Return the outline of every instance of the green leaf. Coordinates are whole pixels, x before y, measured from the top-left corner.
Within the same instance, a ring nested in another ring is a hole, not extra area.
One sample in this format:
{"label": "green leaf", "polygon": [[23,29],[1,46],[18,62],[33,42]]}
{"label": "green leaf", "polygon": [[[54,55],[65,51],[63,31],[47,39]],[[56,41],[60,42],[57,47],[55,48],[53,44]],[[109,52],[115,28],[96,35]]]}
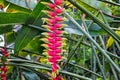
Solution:
{"label": "green leaf", "polygon": [[[114,39],[110,36],[107,41],[106,46],[106,48],[112,47],[110,46],[114,43]],[[120,35],[120,31],[119,30],[114,32],[117,34]]]}
{"label": "green leaf", "polygon": [[[64,28],[69,34],[72,34],[83,35],[83,34],[71,21],[68,21],[64,23],[68,25],[68,26]],[[106,33],[101,27],[94,23],[93,24],[89,30],[89,31],[91,35],[91,36],[95,36],[102,35],[106,34]],[[87,28],[88,26],[91,22],[92,21],[88,20],[86,21],[85,21]],[[75,20],[81,25],[82,25],[82,21],[80,20]]]}
{"label": "green leaf", "polygon": [[8,25],[6,26],[0,26],[0,34],[6,33],[12,31],[13,27],[12,25]]}
{"label": "green leaf", "polygon": [[30,28],[26,26],[22,26],[24,27],[18,32],[18,36],[16,37],[15,46],[14,47],[15,53],[17,53],[29,43],[38,33],[39,32],[34,29]]}
{"label": "green leaf", "polygon": [[19,12],[30,13],[31,11],[31,10],[17,5],[5,0],[0,0],[0,6],[1,4],[4,8],[8,6],[7,11],[5,12],[10,12],[14,13]]}
{"label": "green leaf", "polygon": [[[79,0],[78,2],[79,2],[79,4],[80,4],[89,10],[91,11],[95,11],[98,12],[98,10],[102,10],[103,12],[110,13],[110,11],[109,8],[106,6],[106,3],[104,3],[97,0]],[[82,5],[81,3],[83,3]],[[92,9],[92,8],[94,8]],[[94,9],[94,10],[93,10]]]}
{"label": "green leaf", "polygon": [[29,15],[30,14],[22,13],[0,13],[0,26],[3,25],[10,25],[17,24],[21,24],[25,23]]}
{"label": "green leaf", "polygon": [[[25,48],[30,50],[33,51],[40,53],[42,53],[42,52],[44,48],[41,46],[39,45],[43,43],[40,39],[40,37],[37,37],[33,39]],[[34,45],[33,46],[33,44],[34,44]]]}
{"label": "green leaf", "polygon": [[96,23],[110,35],[117,41],[120,43],[120,36],[115,33],[111,28],[100,20],[98,20],[100,19],[95,16],[89,11],[81,5],[80,5],[74,1],[73,0],[69,0],[70,2],[80,10],[86,14],[88,17],[89,15],[89,19],[90,18]]}
{"label": "green leaf", "polygon": [[[40,34],[39,30],[35,29],[32,28],[25,25],[26,26],[23,26],[18,35],[16,39],[14,48],[15,52],[16,54],[17,52],[16,56],[17,55],[19,51],[25,47],[39,32]],[[26,23],[26,24],[30,24],[37,25],[41,26],[42,25],[42,21],[38,24],[37,24],[37,20],[44,15],[43,14],[41,11],[42,10],[46,8],[46,6],[44,6],[41,2],[42,0],[36,5],[36,6],[33,11],[30,15]],[[49,0],[45,0],[47,1]]]}
{"label": "green leaf", "polygon": [[41,79],[37,76],[38,75],[32,72],[23,72],[23,74],[26,80],[39,80]]}
{"label": "green leaf", "polygon": [[85,2],[81,0],[77,0],[78,3],[89,10],[93,12],[96,11],[98,10],[94,7],[90,5],[89,5]]}
{"label": "green leaf", "polygon": [[7,34],[6,32],[6,40],[7,44],[9,44],[14,42],[16,38],[15,37],[16,33],[12,32],[8,32]]}

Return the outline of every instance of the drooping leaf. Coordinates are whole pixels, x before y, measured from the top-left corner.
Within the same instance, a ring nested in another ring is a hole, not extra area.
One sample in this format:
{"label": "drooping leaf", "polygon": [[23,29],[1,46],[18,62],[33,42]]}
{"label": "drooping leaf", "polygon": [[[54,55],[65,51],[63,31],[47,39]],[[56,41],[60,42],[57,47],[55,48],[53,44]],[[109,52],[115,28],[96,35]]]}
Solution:
{"label": "drooping leaf", "polygon": [[24,24],[26,21],[29,15],[30,14],[22,13],[0,13],[0,26],[4,25],[8,25],[19,24]]}
{"label": "drooping leaf", "polygon": [[[83,34],[71,21],[68,21],[64,23],[68,25],[68,26],[64,28],[68,33],[72,34],[83,35]],[[107,33],[102,29],[101,30],[101,26],[100,28],[97,24],[94,23],[89,30],[89,34],[90,32],[91,36],[94,36],[103,35]],[[85,21],[87,28],[88,26],[91,22],[92,21]],[[80,20],[75,20],[81,25],[82,27],[82,21]]]}
{"label": "drooping leaf", "polygon": [[18,36],[16,37],[15,46],[14,47],[15,53],[17,53],[29,43],[38,33],[35,29],[30,28],[26,26],[22,26],[24,27],[18,32]]}
{"label": "drooping leaf", "polygon": [[[15,48],[14,46],[15,53],[19,54],[17,53],[26,46],[39,32],[40,34],[39,30],[29,27],[25,25],[26,26],[23,26],[18,35],[15,42]],[[42,21],[38,24],[36,24],[37,20],[44,15],[41,11],[47,7],[45,6],[40,2],[43,1],[49,1],[47,0],[41,0],[36,6],[33,11],[30,15],[26,23],[27,24],[39,25],[40,27],[42,25]]]}
{"label": "drooping leaf", "polygon": [[40,79],[35,73],[31,72],[23,72],[23,74],[26,80],[40,80]]}
{"label": "drooping leaf", "polygon": [[33,39],[26,47],[26,49],[29,49],[36,52],[41,53],[42,53],[43,49],[43,47],[40,47],[40,44],[44,43],[40,40],[40,37],[37,37]]}

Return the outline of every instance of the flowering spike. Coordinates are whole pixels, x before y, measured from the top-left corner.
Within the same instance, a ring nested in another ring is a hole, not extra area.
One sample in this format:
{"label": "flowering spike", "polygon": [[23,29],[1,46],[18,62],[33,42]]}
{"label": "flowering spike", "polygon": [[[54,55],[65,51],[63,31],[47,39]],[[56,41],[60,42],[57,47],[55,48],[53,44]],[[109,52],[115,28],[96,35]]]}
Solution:
{"label": "flowering spike", "polygon": [[63,2],[63,0],[54,0],[54,3],[57,5],[61,5]]}
{"label": "flowering spike", "polygon": [[63,11],[63,9],[61,8],[56,8],[55,11],[57,14],[61,14]]}
{"label": "flowering spike", "polygon": [[62,6],[64,0],[54,0],[54,3],[47,3],[43,2],[43,4],[47,5],[48,7],[52,9],[52,10],[49,11],[45,10],[41,11],[48,15],[49,18],[45,18],[41,19],[43,20],[48,24],[42,26],[47,29],[47,30],[51,32],[47,32],[41,34],[45,35],[46,39],[44,38],[40,39],[46,43],[41,45],[43,46],[47,49],[44,50],[44,54],[48,56],[48,60],[51,64],[52,68],[52,80],[62,80],[62,79],[59,75],[59,71],[58,62],[62,60],[64,57],[61,56],[62,52],[64,52],[64,50],[62,50],[64,45],[63,43],[65,40],[65,38],[62,38],[62,36],[64,32],[62,29],[62,28],[66,25],[62,24],[62,22],[64,19],[65,18],[61,17],[61,13],[62,14],[64,10]]}
{"label": "flowering spike", "polygon": [[51,3],[45,2],[40,2],[43,4],[48,6],[48,8],[53,9],[57,6],[56,5]]}
{"label": "flowering spike", "polygon": [[42,10],[42,12],[46,14],[50,17],[55,17],[56,15],[56,13],[51,11]]}
{"label": "flowering spike", "polygon": [[[7,80],[6,77],[7,68],[5,64],[4,65],[5,62],[1,60],[3,62],[3,66],[1,66],[1,72],[0,77],[1,75],[1,80]],[[2,48],[3,49],[0,49],[5,59],[6,58],[8,57],[8,52],[7,54],[6,49]]]}

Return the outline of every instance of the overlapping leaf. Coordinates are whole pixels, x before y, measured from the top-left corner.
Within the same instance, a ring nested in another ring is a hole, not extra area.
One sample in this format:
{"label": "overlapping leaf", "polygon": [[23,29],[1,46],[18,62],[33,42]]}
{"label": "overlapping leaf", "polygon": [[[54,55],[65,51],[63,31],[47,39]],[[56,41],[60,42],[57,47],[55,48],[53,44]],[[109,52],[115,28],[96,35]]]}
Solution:
{"label": "overlapping leaf", "polygon": [[[39,33],[39,31],[26,25],[24,26],[23,27],[20,31],[15,42],[15,47],[14,48],[16,54],[17,52],[16,56],[18,54],[20,50],[24,48],[35,36]],[[41,16],[42,18],[43,14],[41,11],[47,7],[45,6],[40,2],[43,1],[49,1],[47,0],[41,0],[36,6],[33,11],[30,15],[27,21],[26,20],[26,24],[30,24],[37,25],[41,26],[42,24],[42,20],[39,24],[37,23]]]}

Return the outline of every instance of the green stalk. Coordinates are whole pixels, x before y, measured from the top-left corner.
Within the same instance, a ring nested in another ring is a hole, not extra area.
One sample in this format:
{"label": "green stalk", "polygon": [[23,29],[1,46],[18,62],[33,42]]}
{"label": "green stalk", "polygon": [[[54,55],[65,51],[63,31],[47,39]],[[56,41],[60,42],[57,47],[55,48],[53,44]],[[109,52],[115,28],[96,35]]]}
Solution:
{"label": "green stalk", "polygon": [[105,51],[107,54],[120,60],[120,57],[108,51]]}
{"label": "green stalk", "polygon": [[105,24],[109,27],[109,25],[104,15],[100,9],[100,14]]}
{"label": "green stalk", "polygon": [[[71,38],[73,37],[69,37],[65,36],[66,38],[73,41],[78,42],[78,40],[76,39]],[[82,42],[80,43],[86,46],[90,47],[90,44],[89,44],[85,42]]]}
{"label": "green stalk", "polygon": [[102,73],[104,80],[107,80],[104,72],[102,68],[102,66],[98,57],[95,49],[93,43],[91,43],[91,44],[93,51],[94,54],[98,63],[100,69]]}
{"label": "green stalk", "polygon": [[90,12],[82,6],[77,3],[76,1],[72,0],[67,0],[76,7],[83,12],[88,16],[90,17],[88,18],[90,18],[102,28],[110,35],[116,40],[120,43],[120,36],[116,34],[113,30],[101,21]]}
{"label": "green stalk", "polygon": [[[95,53],[93,53],[93,70],[95,73],[97,69],[96,68],[96,60],[97,62],[95,55],[94,56]],[[95,75],[91,75],[93,76],[93,80],[96,80],[96,76]],[[96,36],[95,39],[96,41]],[[92,51],[94,52],[94,50]]]}
{"label": "green stalk", "polygon": [[113,75],[115,80],[118,80],[118,78],[114,68],[110,63],[111,70],[112,68]]}
{"label": "green stalk", "polygon": [[116,40],[115,43],[119,51],[120,51],[120,46]]}
{"label": "green stalk", "polygon": [[[34,61],[29,60],[17,59],[6,59],[10,62],[15,63],[21,62],[19,63],[28,63],[37,65],[44,66],[49,68],[51,67],[44,64]],[[82,69],[91,73],[97,76],[102,77],[102,76],[94,72],[92,72],[92,71],[85,68],[81,66],[75,65],[77,64],[70,63],[69,64]]]}
{"label": "green stalk", "polygon": [[79,68],[89,72],[99,77],[103,78],[104,77],[88,69],[78,65],[72,63],[68,63],[71,65]]}
{"label": "green stalk", "polygon": [[91,41],[98,49],[106,58],[115,68],[120,74],[120,69],[109,56],[109,54],[108,56],[104,49],[101,48],[97,42],[96,44],[96,41],[89,35],[91,34],[89,34],[84,30],[82,28],[69,14],[65,12],[66,13],[64,13],[69,20],[73,22],[72,23],[76,25],[76,28],[77,26],[79,30],[80,28],[81,32],[84,32],[82,33],[86,35],[85,36],[89,38],[90,41],[91,39]]}
{"label": "green stalk", "polygon": [[[43,70],[51,71],[51,68],[45,67],[46,66],[41,66],[33,64],[33,65],[26,63],[21,63],[23,64],[19,63],[17,64],[15,63],[6,63],[6,65],[11,65],[9,66],[13,65],[15,66],[19,66],[23,67],[21,66],[26,67],[30,68],[29,67],[31,68],[35,68]],[[93,80],[91,79],[86,77],[76,74],[66,71],[59,70],[61,71],[59,71],[61,74],[65,74],[79,79],[88,80]],[[0,63],[1,66],[3,64],[1,63]]]}
{"label": "green stalk", "polygon": [[23,63],[27,63],[34,64],[47,67],[50,67],[46,65],[39,62],[29,60],[17,59],[7,59],[9,62],[20,63],[18,62]]}
{"label": "green stalk", "polygon": [[[96,59],[94,55],[93,54],[92,48],[91,50],[90,57],[91,69],[92,70],[95,72],[96,72]],[[87,30],[92,26],[93,22],[93,20],[89,25],[87,29],[87,26],[83,18],[82,20],[83,26],[87,33],[88,32],[89,34],[89,30]],[[96,80],[96,76],[92,74],[92,79],[95,80]],[[98,17],[99,13],[99,11],[97,15]],[[83,53],[83,55],[84,55],[84,54]]]}
{"label": "green stalk", "polygon": [[[112,72],[114,76],[115,80],[118,80],[118,78],[114,69],[113,65],[110,64],[110,66],[112,70]],[[101,11],[100,12],[100,13],[102,17],[105,24],[109,26],[109,25],[106,19],[105,18],[105,17]],[[102,37],[100,37],[101,43],[102,41],[102,45],[104,49],[105,50],[106,50],[104,42],[102,39]],[[103,66],[103,70],[105,69]],[[104,58],[104,54],[103,57]],[[117,42],[117,41],[116,40],[116,42]],[[115,49],[115,48],[114,47],[114,49]],[[105,61],[106,60],[104,60],[104,61]],[[105,66],[105,65],[104,64],[104,66]],[[105,72],[106,71],[104,71],[104,72]]]}
{"label": "green stalk", "polygon": [[[105,73],[105,56],[103,54],[102,57],[103,69],[104,75]],[[101,44],[102,44],[103,49],[107,50],[106,49],[105,47],[104,43],[105,45],[104,41],[101,36],[99,36]]]}
{"label": "green stalk", "polygon": [[80,45],[82,41],[85,37],[86,36],[82,36],[78,41],[75,46],[70,52],[66,62],[65,63],[62,67],[64,69],[67,64],[73,56],[76,50]]}

